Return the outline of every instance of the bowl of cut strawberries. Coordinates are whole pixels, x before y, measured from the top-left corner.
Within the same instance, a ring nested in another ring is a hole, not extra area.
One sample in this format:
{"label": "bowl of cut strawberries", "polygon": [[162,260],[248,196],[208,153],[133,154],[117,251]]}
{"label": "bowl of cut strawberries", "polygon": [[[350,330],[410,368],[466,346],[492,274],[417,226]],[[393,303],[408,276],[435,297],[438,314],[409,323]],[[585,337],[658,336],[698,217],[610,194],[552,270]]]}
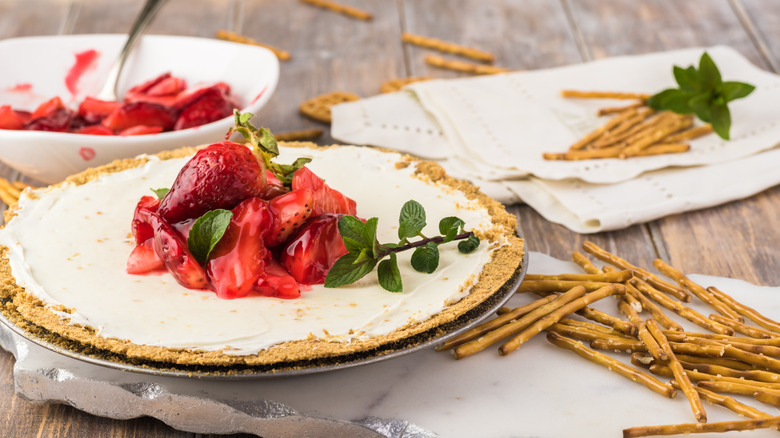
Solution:
{"label": "bowl of cut strawberries", "polygon": [[105,100],[97,97],[117,56],[125,41],[127,35],[72,35],[16,38],[0,41],[0,160],[24,174],[46,183],[55,183],[74,173],[119,159],[185,146],[213,143],[222,139],[233,124],[233,110],[257,114],[274,93],[279,77],[279,65],[275,54],[264,48],[209,39],[177,36],[145,35],[130,55],[118,83],[116,100]]}

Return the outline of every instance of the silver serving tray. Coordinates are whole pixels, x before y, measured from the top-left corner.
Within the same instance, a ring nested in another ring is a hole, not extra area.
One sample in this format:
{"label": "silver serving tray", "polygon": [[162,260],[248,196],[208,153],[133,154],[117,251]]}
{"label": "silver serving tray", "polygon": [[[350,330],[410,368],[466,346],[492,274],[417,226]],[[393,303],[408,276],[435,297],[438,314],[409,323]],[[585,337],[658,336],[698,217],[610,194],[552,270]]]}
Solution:
{"label": "silver serving tray", "polygon": [[434,329],[436,334],[425,332],[415,336],[422,338],[419,342],[396,348],[384,347],[374,352],[339,358],[333,363],[303,362],[279,369],[248,368],[237,370],[226,367],[178,367],[168,364],[160,364],[160,366],[138,365],[96,357],[60,346],[27,332],[0,313],[0,321],[18,335],[46,349],[79,361],[118,370],[158,376],[221,380],[262,379],[304,375],[345,369],[391,359],[435,346],[475,326],[493,314],[513,296],[527,272],[528,260],[528,251],[523,254],[521,266],[512,277],[490,301],[489,305],[481,305],[445,326],[443,331],[439,328]]}

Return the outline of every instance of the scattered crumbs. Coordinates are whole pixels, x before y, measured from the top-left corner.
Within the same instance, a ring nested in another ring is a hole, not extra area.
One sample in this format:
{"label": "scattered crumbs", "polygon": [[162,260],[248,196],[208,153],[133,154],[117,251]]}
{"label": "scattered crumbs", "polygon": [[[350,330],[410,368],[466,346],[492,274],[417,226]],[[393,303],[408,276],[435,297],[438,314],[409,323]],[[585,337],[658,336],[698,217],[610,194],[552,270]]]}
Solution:
{"label": "scattered crumbs", "polygon": [[96,213],[97,215],[101,215],[104,214],[100,211],[97,211]]}
{"label": "scattered crumbs", "polygon": [[400,162],[396,162],[394,166],[395,166],[396,169],[403,169],[409,166],[411,164],[408,162],[398,161]]}
{"label": "scattered crumbs", "polygon": [[232,313],[235,313],[239,312],[235,309],[229,311]]}
{"label": "scattered crumbs", "polygon": [[351,307],[358,307],[358,304],[353,302],[348,305]]}
{"label": "scattered crumbs", "polygon": [[447,281],[450,279],[447,277],[443,277],[442,279],[443,281]]}
{"label": "scattered crumbs", "polygon": [[326,336],[330,336],[330,334],[327,329],[324,329],[323,327],[323,332]]}

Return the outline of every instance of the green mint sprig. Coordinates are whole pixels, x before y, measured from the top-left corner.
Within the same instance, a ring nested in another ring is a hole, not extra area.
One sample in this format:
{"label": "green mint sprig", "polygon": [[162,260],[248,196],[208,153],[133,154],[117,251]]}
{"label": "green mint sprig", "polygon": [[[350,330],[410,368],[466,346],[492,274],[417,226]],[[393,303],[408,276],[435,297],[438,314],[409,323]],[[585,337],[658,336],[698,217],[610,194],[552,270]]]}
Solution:
{"label": "green mint sprig", "polygon": [[234,126],[230,128],[225,138],[228,138],[235,132],[241,134],[252,147],[254,152],[262,159],[266,167],[284,184],[289,186],[292,181],[292,177],[293,173],[311,161],[311,159],[302,157],[297,159],[291,164],[280,164],[271,160],[279,155],[279,150],[277,142],[270,130],[266,128],[257,128],[249,121],[253,117],[253,113],[241,113],[236,109],[234,112]]}
{"label": "green mint sprig", "polygon": [[231,220],[233,214],[231,211],[223,209],[215,209],[204,214],[195,221],[189,233],[188,240],[188,247],[193,256],[201,265],[205,265],[213,249],[223,236]]}
{"label": "green mint sprig", "polygon": [[[457,217],[446,217],[439,222],[439,236],[427,237],[421,233],[426,224],[426,215],[423,206],[416,201],[410,200],[404,204],[399,214],[398,243],[379,244],[376,236],[378,223],[378,218],[374,217],[364,222],[353,216],[344,216],[339,220],[338,227],[348,253],[337,260],[326,276],[325,287],[333,288],[353,283],[364,277],[376,268],[379,284],[385,289],[391,292],[403,292],[402,278],[397,260],[397,253],[408,250],[414,250],[411,259],[412,267],[419,272],[432,273],[437,269],[439,262],[439,244],[460,240],[458,248],[461,253],[471,253],[479,246],[480,242],[473,232],[464,230],[465,222]],[[418,236],[419,240],[409,240]]]}
{"label": "green mint sprig", "polygon": [[677,66],[673,66],[673,73],[679,88],[666,89],[650,97],[647,102],[648,106],[657,110],[667,110],[682,114],[694,114],[702,121],[711,124],[715,133],[728,141],[731,123],[731,117],[728,103],[734,100],[748,96],[756,87],[746,83],[730,81],[724,83],[718,68],[708,53],[704,52],[700,59],[698,68],[691,66],[684,68]]}

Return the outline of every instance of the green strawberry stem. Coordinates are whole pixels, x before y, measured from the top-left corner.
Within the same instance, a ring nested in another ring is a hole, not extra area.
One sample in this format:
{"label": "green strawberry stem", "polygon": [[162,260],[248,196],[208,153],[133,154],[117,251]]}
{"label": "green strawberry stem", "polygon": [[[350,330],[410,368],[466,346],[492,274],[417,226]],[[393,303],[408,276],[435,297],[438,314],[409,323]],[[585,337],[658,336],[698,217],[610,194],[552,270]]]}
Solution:
{"label": "green strawberry stem", "polygon": [[[376,255],[376,259],[380,259],[392,253],[397,253],[424,246],[431,242],[438,244],[445,242],[445,236],[436,236],[431,238],[424,238],[414,242],[411,242],[407,244],[395,247],[383,245],[379,245],[380,250]],[[462,240],[467,239],[474,235],[474,233],[470,231],[456,235],[450,241]]]}

